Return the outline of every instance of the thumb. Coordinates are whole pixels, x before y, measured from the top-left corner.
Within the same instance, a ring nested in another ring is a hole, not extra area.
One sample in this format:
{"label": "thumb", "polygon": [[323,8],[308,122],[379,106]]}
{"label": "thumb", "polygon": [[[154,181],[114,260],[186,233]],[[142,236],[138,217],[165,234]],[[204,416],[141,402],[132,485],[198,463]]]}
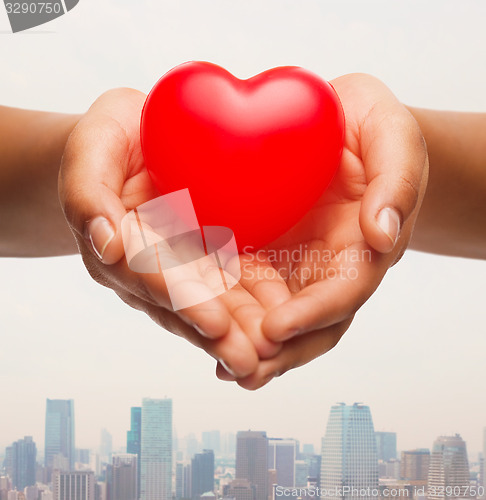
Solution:
{"label": "thumb", "polygon": [[[367,243],[380,253],[388,253],[392,251],[404,229],[410,216],[419,206],[424,193],[428,171],[426,146],[419,127],[415,120],[405,107],[398,102],[384,113],[376,106],[367,117],[365,125],[361,131],[362,158],[365,166],[368,185],[362,200],[360,212],[360,226]],[[411,231],[407,226],[406,231],[409,235]]]}

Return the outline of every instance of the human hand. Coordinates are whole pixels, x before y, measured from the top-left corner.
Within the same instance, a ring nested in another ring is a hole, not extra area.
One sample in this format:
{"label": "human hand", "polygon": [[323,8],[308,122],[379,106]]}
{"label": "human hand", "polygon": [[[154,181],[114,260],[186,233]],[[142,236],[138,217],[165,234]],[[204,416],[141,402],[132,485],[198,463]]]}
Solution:
{"label": "human hand", "polygon": [[[374,292],[389,268],[400,259],[408,245],[426,188],[428,173],[428,161],[425,143],[417,123],[408,111],[382,82],[368,75],[353,74],[341,77],[331,82],[342,101],[346,119],[345,143],[340,167],[329,188],[313,208],[299,224],[262,252],[246,256],[241,283],[261,303],[268,306],[276,289],[281,298],[287,289],[288,298],[270,309],[262,324],[262,332],[270,340],[283,343],[283,349],[273,358],[261,360],[256,371],[248,377],[237,379],[238,384],[249,389],[256,389],[286,371],[306,363],[333,348],[350,325],[355,313]],[[257,261],[261,272],[263,262],[276,271],[269,280],[270,273],[259,276],[254,266]],[[216,375],[223,380],[236,380],[219,364]]]}
{"label": "human hand", "polygon": [[[244,377],[256,371],[258,360],[276,356],[282,343],[268,340],[262,334],[260,326],[266,311],[240,284],[208,302],[173,312],[166,284],[161,273],[139,274],[130,270],[125,258],[120,224],[127,212],[158,196],[145,168],[140,143],[140,116],[146,96],[138,91],[126,89],[108,91],[97,100],[82,118],[70,136],[65,149],[59,179],[59,195],[66,218],[71,228],[88,271],[97,282],[114,290],[127,304],[148,314],[156,323],[202,348],[226,366],[235,376]],[[206,280],[211,280],[211,272],[219,275],[220,269],[204,269]],[[203,279],[194,283],[204,287]]]}

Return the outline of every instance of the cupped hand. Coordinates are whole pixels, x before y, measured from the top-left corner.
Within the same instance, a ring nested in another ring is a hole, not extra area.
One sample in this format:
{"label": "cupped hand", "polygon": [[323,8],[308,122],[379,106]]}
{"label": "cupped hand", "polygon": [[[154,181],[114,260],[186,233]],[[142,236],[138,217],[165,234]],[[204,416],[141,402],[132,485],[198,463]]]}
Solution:
{"label": "cupped hand", "polygon": [[[350,325],[355,313],[375,291],[389,268],[399,260],[408,245],[425,191],[428,177],[428,161],[425,143],[415,119],[382,82],[368,75],[354,74],[341,77],[331,82],[342,102],[346,119],[344,148],[340,167],[329,188],[305,218],[286,234],[263,251],[247,255],[241,283],[269,311],[262,322],[262,331],[269,340],[283,343],[283,349],[273,358],[261,360],[254,374],[236,381],[244,388],[255,389],[288,370],[304,364],[333,348]],[[216,375],[223,380],[236,380],[219,364]],[[274,270],[274,274],[257,276],[264,262]],[[271,307],[271,297],[277,292],[280,298],[287,294],[287,299]],[[260,264],[255,271],[254,263]]]}
{"label": "cupped hand", "polygon": [[[141,149],[139,128],[141,113],[146,97],[143,93],[129,89],[118,89],[107,92],[96,101],[81,119],[69,138],[64,154],[59,179],[59,195],[66,218],[75,236],[86,267],[93,278],[101,284],[114,290],[127,304],[146,313],[161,326],[202,348],[226,367],[228,373],[241,377],[254,373],[258,366],[259,359],[273,358],[281,348],[281,342],[269,340],[262,335],[261,325],[266,311],[261,304],[240,285],[209,301],[175,312],[172,308],[166,284],[162,273],[138,274],[129,269],[125,256],[120,224],[127,212],[158,196],[145,168]],[[205,273],[220,273],[218,268],[204,270]],[[204,287],[204,279],[195,284]]]}

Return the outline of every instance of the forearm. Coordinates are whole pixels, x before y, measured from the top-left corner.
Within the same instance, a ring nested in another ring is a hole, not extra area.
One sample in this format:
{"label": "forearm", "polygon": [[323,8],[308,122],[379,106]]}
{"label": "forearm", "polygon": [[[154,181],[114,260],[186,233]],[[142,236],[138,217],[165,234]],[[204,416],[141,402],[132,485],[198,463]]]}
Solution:
{"label": "forearm", "polygon": [[411,247],[417,250],[447,255],[486,259],[486,113],[463,113],[409,108],[421,127],[427,144],[430,163],[429,183],[423,204],[416,225]]}
{"label": "forearm", "polygon": [[75,241],[64,218],[58,198],[58,176],[61,159],[67,139],[78,120],[77,116],[21,110],[0,106],[0,257],[39,257],[71,254],[77,252]]}

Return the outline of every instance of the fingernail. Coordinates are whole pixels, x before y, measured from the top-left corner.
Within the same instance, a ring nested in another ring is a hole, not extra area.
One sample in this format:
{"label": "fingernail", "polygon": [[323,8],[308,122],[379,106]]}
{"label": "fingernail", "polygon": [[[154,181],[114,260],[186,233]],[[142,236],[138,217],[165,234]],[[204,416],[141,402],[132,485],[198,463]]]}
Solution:
{"label": "fingernail", "polygon": [[110,222],[105,217],[99,216],[90,221],[87,226],[87,237],[96,256],[102,261],[107,247],[113,239],[115,235],[115,232]]}
{"label": "fingernail", "polygon": [[219,361],[220,363],[227,372],[231,375],[236,378],[237,377],[236,374],[231,368],[228,364],[228,363],[221,359]]}
{"label": "fingernail", "polygon": [[379,213],[377,217],[377,223],[380,228],[383,232],[390,240],[394,248],[400,233],[400,217],[395,209],[388,207],[382,209]]}
{"label": "fingernail", "polygon": [[204,330],[199,327],[199,325],[195,324],[193,324],[194,329],[202,336],[206,338],[211,338]]}

